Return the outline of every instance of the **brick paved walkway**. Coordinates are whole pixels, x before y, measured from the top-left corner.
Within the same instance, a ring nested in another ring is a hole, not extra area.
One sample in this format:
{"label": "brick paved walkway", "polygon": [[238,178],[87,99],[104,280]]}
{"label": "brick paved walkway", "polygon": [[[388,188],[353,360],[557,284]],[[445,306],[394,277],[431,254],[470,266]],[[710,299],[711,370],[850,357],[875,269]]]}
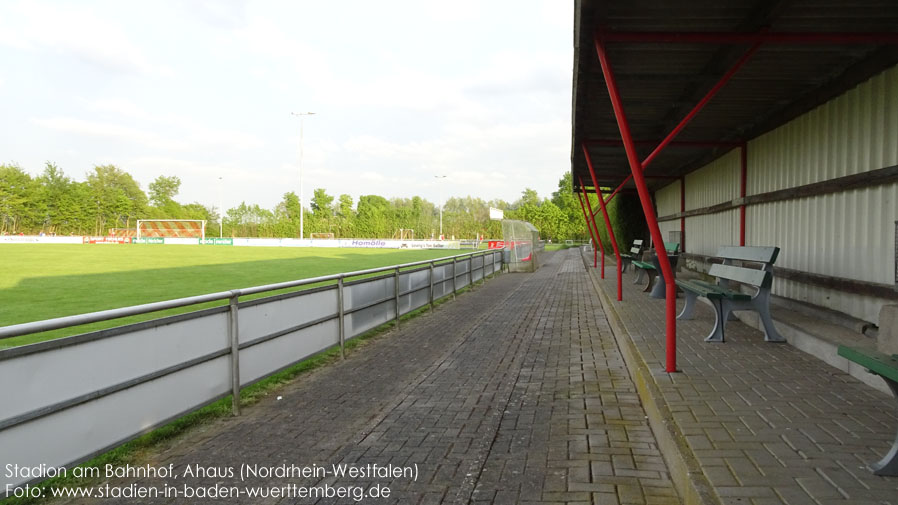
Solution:
{"label": "brick paved walkway", "polygon": [[[273,478],[251,482],[255,485],[389,485],[393,494],[390,499],[369,499],[363,503],[581,503],[668,504],[679,503],[638,396],[576,249],[546,255],[546,264],[536,274],[504,274],[438,308],[435,314],[419,317],[352,353],[346,360],[304,376],[278,394],[245,411],[243,417],[227,419],[185,436],[147,459],[154,466],[173,464],[180,475],[188,465],[238,468],[241,463],[273,465],[389,464],[417,468],[418,478]],[[216,503],[313,503],[317,500],[286,498],[250,499],[244,496]],[[188,479],[189,485],[243,485],[233,478]],[[143,503],[183,503],[183,499],[157,499]],[[352,499],[323,500],[316,503],[356,503]],[[141,484],[157,485],[161,482],[144,479]],[[167,484],[182,486],[185,478]]]}
{"label": "brick paved walkway", "polygon": [[633,274],[623,275],[624,301],[616,302],[616,275],[613,264],[606,271],[607,278],[601,281],[597,271],[590,268],[594,281],[605,293],[605,302],[611,306],[637,351],[637,360],[660,394],[659,403],[670,410],[674,431],[680,435],[716,494],[715,501],[730,504],[898,504],[898,478],[876,477],[865,466],[880,459],[891,445],[898,422],[893,398],[786,344],[764,343],[762,334],[734,320],[727,325],[727,343],[719,344],[702,342],[713,325],[713,310],[704,304],[698,304],[694,321],[678,321],[678,365],[682,373],[664,374],[664,300],[649,298],[632,284]]}

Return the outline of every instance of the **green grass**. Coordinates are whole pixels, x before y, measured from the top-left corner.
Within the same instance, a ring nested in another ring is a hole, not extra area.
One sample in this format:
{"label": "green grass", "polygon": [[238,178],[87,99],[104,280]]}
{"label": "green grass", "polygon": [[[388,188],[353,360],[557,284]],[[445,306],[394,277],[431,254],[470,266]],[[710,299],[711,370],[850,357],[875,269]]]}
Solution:
{"label": "green grass", "polygon": [[[468,251],[292,248],[235,247],[217,246],[5,244],[0,247],[3,268],[0,272],[0,326],[15,324],[235,289],[456,255]],[[192,310],[217,304],[205,305],[1,340],[0,348],[11,347]]]}
{"label": "green grass", "polygon": [[[231,415],[232,396],[228,396],[186,415],[84,463],[78,466],[102,468],[108,464],[118,468],[127,464],[137,465],[145,463],[150,455],[162,448],[165,443],[176,440],[195,428],[212,423],[221,418]],[[287,369],[241,389],[240,402],[241,408],[249,407],[266,397],[277,392],[285,385],[311,371],[339,360],[340,352],[339,348],[335,347],[306,359]],[[50,488],[71,488],[96,485],[102,479],[77,479],[68,472],[68,476],[49,479],[35,485],[48,497]],[[394,327],[394,322],[388,322],[357,337],[346,342],[345,348],[347,355],[362,347],[371,339]],[[30,505],[47,502],[45,498],[0,498],[0,505]],[[429,310],[426,306],[401,317],[403,321],[414,318]],[[440,305],[452,299],[451,295],[435,301],[435,305]],[[460,295],[472,289],[468,286],[457,290]],[[397,258],[388,254],[387,258]],[[427,251],[434,254],[438,251]]]}
{"label": "green grass", "polygon": [[[121,467],[127,464],[145,463],[147,456],[164,444],[181,436],[196,428],[232,414],[232,398],[230,395],[222,399],[214,402],[77,466],[103,468],[108,464],[114,467]],[[340,352],[339,348],[332,348],[300,362],[287,369],[241,389],[240,402],[241,409],[252,406],[267,396],[271,395],[298,377],[308,372],[339,360]],[[70,472],[64,477],[51,478],[34,485],[42,490],[44,496],[50,496],[50,488],[73,488],[98,484],[101,479],[75,478]],[[393,323],[387,323],[345,343],[346,354],[348,354],[371,338],[391,328]],[[21,498],[12,497],[5,499],[0,498],[0,505],[29,505],[45,502],[44,498],[34,499],[29,497]],[[426,309],[419,309],[402,317],[403,320],[414,317]]]}

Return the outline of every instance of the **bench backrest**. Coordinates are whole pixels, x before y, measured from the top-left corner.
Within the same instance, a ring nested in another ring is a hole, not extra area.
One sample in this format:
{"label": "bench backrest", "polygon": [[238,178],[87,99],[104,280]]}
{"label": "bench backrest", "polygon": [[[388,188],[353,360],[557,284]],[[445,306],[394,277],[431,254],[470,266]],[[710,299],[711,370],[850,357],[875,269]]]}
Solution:
{"label": "bench backrest", "polygon": [[739,267],[731,265],[719,264],[713,264],[709,270],[709,274],[723,280],[730,280],[753,286],[760,288],[770,288],[772,285],[772,273],[766,270],[762,270],[750,268]]}
{"label": "bench backrest", "polygon": [[664,247],[667,253],[670,254],[678,254],[679,245],[681,245],[677,242],[664,242]]}
{"label": "bench backrest", "polygon": [[778,247],[756,246],[722,246],[718,249],[717,256],[725,260],[735,260],[755,262],[771,265],[776,261],[780,250]]}

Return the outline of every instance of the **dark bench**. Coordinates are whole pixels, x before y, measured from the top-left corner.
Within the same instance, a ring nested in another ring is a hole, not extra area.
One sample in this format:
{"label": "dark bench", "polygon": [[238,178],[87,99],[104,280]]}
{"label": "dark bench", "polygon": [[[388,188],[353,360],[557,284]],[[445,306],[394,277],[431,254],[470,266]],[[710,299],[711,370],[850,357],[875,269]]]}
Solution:
{"label": "dark bench", "polygon": [[[770,291],[773,279],[772,266],[779,253],[779,247],[753,247],[721,246],[717,255],[724,263],[712,265],[708,273],[716,278],[716,283],[710,283],[699,280],[676,280],[677,285],[685,292],[686,304],[677,319],[687,320],[692,318],[696,300],[699,296],[707,298],[714,307],[716,320],[713,329],[705,341],[724,342],[724,330],[726,322],[734,310],[753,310],[759,314],[766,341],[781,342],[785,341],[773,324],[769,309]],[[730,288],[729,281],[734,281],[755,288],[755,294],[748,294]],[[757,263],[762,265],[762,269],[748,268],[734,265],[735,261]]]}
{"label": "dark bench", "polygon": [[628,254],[620,254],[621,258],[622,266],[621,272],[626,272],[627,267],[632,260],[639,258],[642,252],[643,240],[641,239],[635,239],[631,248]]}
{"label": "dark bench", "polygon": [[[655,261],[651,261],[632,260],[632,264],[637,270],[637,275],[634,284],[638,284],[647,274],[648,280],[643,292],[650,292],[658,270]],[[679,247],[679,242],[665,242],[664,246],[669,258],[675,257],[678,253]],[[649,252],[653,255],[655,254],[654,249]]]}
{"label": "dark bench", "polygon": [[[838,351],[839,355],[864,367],[871,373],[879,375],[888,385],[894,396],[898,399],[898,355],[890,355],[875,351],[844,346],[839,346]],[[889,452],[883,459],[870,466],[874,474],[882,476],[898,476],[898,432]]]}

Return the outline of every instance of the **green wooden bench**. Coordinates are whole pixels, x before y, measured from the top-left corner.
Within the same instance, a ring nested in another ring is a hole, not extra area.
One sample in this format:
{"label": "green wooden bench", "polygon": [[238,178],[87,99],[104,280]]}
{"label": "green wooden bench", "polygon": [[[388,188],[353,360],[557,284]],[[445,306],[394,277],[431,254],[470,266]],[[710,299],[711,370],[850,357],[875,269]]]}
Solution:
{"label": "green wooden bench", "polygon": [[[862,349],[845,346],[839,346],[838,351],[839,355],[866,368],[871,373],[879,375],[888,385],[894,396],[898,399],[898,355],[889,355],[873,350]],[[889,451],[883,459],[876,463],[871,465],[874,474],[882,476],[898,476],[898,432]]]}
{"label": "green wooden bench", "polygon": [[[648,277],[646,285],[643,290],[643,292],[649,292],[652,288],[657,272],[655,264],[650,261],[634,260],[630,261],[637,270],[637,276],[634,280],[634,284],[640,283],[644,277]],[[679,242],[665,242],[664,245],[666,251],[669,256],[674,256],[678,254],[679,248]]]}
{"label": "green wooden bench", "polygon": [[[770,315],[769,302],[773,277],[772,266],[779,253],[779,247],[753,247],[723,246],[718,249],[717,255],[724,263],[712,265],[708,273],[716,278],[716,284],[697,280],[676,280],[677,284],[685,293],[686,303],[677,318],[683,320],[692,319],[695,303],[698,297],[708,298],[714,308],[716,320],[713,328],[705,341],[725,342],[725,325],[733,310],[753,310],[759,314],[766,341],[781,342],[785,341],[774,325]],[[737,282],[757,289],[753,295],[729,288],[729,281]],[[735,265],[736,261],[762,264],[761,269],[743,267]]]}
{"label": "green wooden bench", "polygon": [[621,258],[622,266],[621,272],[626,272],[628,266],[634,259],[638,259],[642,253],[643,241],[642,239],[635,239],[631,248],[628,254],[620,254]]}

